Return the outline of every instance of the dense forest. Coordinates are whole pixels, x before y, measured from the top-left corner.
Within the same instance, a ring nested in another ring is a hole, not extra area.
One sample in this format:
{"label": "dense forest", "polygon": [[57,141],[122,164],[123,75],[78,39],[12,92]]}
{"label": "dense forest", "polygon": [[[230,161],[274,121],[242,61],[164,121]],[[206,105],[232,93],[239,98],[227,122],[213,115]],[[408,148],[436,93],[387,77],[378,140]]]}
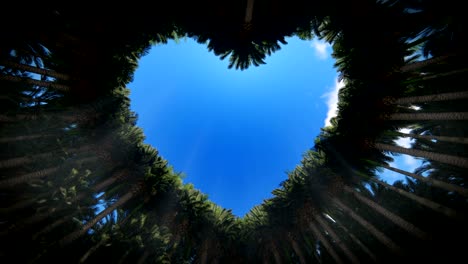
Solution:
{"label": "dense forest", "polygon": [[[0,263],[362,263],[405,261],[457,263],[466,258],[468,193],[468,99],[467,78],[468,16],[461,14],[463,2],[448,0],[316,0],[259,0],[197,1],[175,0],[142,5],[132,2],[107,6],[27,4],[1,8],[0,75],[0,256]],[[183,184],[180,176],[153,146],[145,144],[143,131],[136,126],[137,114],[131,111],[127,84],[131,82],[139,60],[153,45],[184,37],[193,38],[222,59],[228,59],[231,70],[243,70],[260,65],[293,35],[306,40],[317,38],[332,44],[336,69],[345,85],[339,92],[338,115],[321,132],[303,158],[272,193],[273,197],[256,206],[243,218],[235,217],[231,211],[215,204],[191,184]],[[412,172],[392,167],[392,155],[408,154],[423,161],[421,166]],[[390,185],[376,175],[386,170],[404,175],[406,179]],[[411,148],[400,147],[395,141],[403,137],[413,139]]]}

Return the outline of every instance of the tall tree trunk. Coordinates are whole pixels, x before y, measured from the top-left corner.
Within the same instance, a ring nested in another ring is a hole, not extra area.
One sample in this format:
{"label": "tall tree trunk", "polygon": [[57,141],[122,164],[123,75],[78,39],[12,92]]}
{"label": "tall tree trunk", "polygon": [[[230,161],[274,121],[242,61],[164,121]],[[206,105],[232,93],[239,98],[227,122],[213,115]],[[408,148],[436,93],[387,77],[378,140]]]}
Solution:
{"label": "tall tree trunk", "polygon": [[343,225],[338,221],[336,222],[339,227],[345,231],[345,233],[349,235],[350,237],[373,261],[373,262],[377,262],[377,258],[368,247],[363,244],[358,238]]}
{"label": "tall tree trunk", "polygon": [[468,71],[468,68],[462,68],[464,69],[454,70],[449,72],[445,72],[436,74],[425,75],[420,78],[420,80],[426,81],[428,80],[435,79],[448,76],[457,74],[464,73]]}
{"label": "tall tree trunk", "polygon": [[149,257],[150,253],[149,249],[146,249],[139,259],[138,258],[137,264],[141,264],[145,263],[146,259]]}
{"label": "tall tree trunk", "polygon": [[22,209],[35,203],[39,200],[38,199],[37,197],[33,197],[35,198],[24,200],[22,200],[6,208],[0,208],[0,213],[5,214],[9,214],[16,210]]}
{"label": "tall tree trunk", "polygon": [[357,222],[368,231],[378,240],[383,244],[386,246],[394,253],[401,256],[402,252],[401,248],[397,245],[389,238],[370,223],[358,215],[351,209],[344,204],[338,199],[336,197],[332,197],[331,199],[336,205],[342,209],[349,215]]}
{"label": "tall tree trunk", "polygon": [[[6,168],[17,167],[36,161],[38,159],[42,159],[52,157],[57,154],[61,151],[50,151],[52,152],[48,152],[39,154],[31,155],[4,160],[0,160],[0,169]],[[74,153],[80,153],[88,151],[92,149],[92,147],[90,146],[82,146],[84,147],[76,148],[72,148],[64,150],[61,152]]]}
{"label": "tall tree trunk", "polygon": [[459,112],[425,113],[421,113],[417,112],[419,113],[398,113],[390,114],[389,117],[390,120],[413,121],[422,121],[427,120],[431,121],[442,120],[442,121],[449,120],[468,120],[468,112]]}
{"label": "tall tree trunk", "polygon": [[455,192],[467,197],[468,197],[468,189],[467,189],[463,187],[452,184],[447,183],[439,180],[428,177],[426,177],[413,173],[408,172],[400,169],[389,166],[384,164],[385,165],[378,165],[384,168],[401,174],[412,178],[426,183],[426,184],[446,190],[450,192]]}
{"label": "tall tree trunk", "polygon": [[282,263],[280,255],[278,253],[277,247],[274,242],[270,242],[271,244],[271,250],[275,259],[275,263],[277,264],[281,264]]}
{"label": "tall tree trunk", "polygon": [[67,122],[72,123],[78,122],[79,123],[87,123],[95,118],[101,114],[89,111],[81,111],[79,112],[77,111],[73,113],[31,113],[27,114],[5,115],[0,115],[0,122],[7,122],[11,123],[16,122],[32,121],[36,121],[40,119],[45,118],[52,120],[58,120]]}
{"label": "tall tree trunk", "polygon": [[98,192],[106,188],[116,182],[124,179],[127,178],[130,173],[130,171],[123,169],[124,170],[120,170],[112,175],[112,176],[93,187],[92,188],[93,191]]}
{"label": "tall tree trunk", "polygon": [[[33,238],[34,239],[40,235],[48,232],[53,230],[56,227],[67,221],[71,220],[74,216],[80,213],[80,212],[81,211],[77,210],[76,211],[66,216],[56,220],[56,221],[49,225],[45,228],[39,232],[34,235]],[[82,193],[76,197],[74,201],[78,201],[84,198],[88,193]],[[118,225],[123,226],[130,217],[130,215],[129,215],[123,219]],[[95,202],[99,202],[99,198],[96,197],[92,200]],[[81,204],[79,207],[83,207]]]}
{"label": "tall tree trunk", "polygon": [[200,260],[200,264],[207,264],[208,254],[208,250],[209,246],[207,240],[203,241],[201,248]]}
{"label": "tall tree trunk", "polygon": [[98,243],[92,247],[80,258],[79,263],[84,263],[89,257],[92,253],[93,253],[100,247],[109,240],[107,236],[103,238],[102,238],[99,243]]}
{"label": "tall tree trunk", "polygon": [[16,223],[12,223],[10,227],[6,228],[0,232],[0,237],[10,234],[14,234],[23,229],[26,227],[32,226],[34,224],[39,223],[45,220],[51,216],[56,210],[56,208],[47,208],[49,209],[44,212],[37,212],[31,216],[27,218],[23,218],[19,221]]}
{"label": "tall tree trunk", "polygon": [[358,259],[349,249],[334,231],[323,218],[323,216],[319,215],[315,215],[315,219],[319,224],[331,237],[340,248],[351,261],[351,262],[357,264],[361,262]]}
{"label": "tall tree trunk", "polygon": [[422,61],[415,62],[401,67],[400,70],[402,72],[408,72],[418,70],[424,67],[439,63],[446,60],[449,56],[438,56],[440,57],[436,57]]}
{"label": "tall tree trunk", "polygon": [[127,257],[131,251],[132,250],[128,250],[121,256],[119,261],[118,264],[127,263],[129,262],[125,262]]}
{"label": "tall tree trunk", "polygon": [[57,166],[55,167],[49,168],[41,170],[15,177],[7,179],[0,181],[0,189],[2,188],[9,187],[23,183],[29,181],[33,179],[42,178],[50,175],[58,171],[60,167],[61,166]]}
{"label": "tall tree trunk", "polygon": [[187,219],[185,219],[181,221],[183,222],[181,223],[176,225],[173,229],[174,230],[173,234],[169,243],[172,244],[172,248],[170,252],[168,253],[169,259],[172,259],[172,257],[175,252],[179,246],[179,244],[183,236],[185,236],[187,233],[189,222]]}
{"label": "tall tree trunk", "polygon": [[63,91],[66,92],[70,90],[69,86],[52,82],[42,81],[29,78],[25,78],[21,77],[6,75],[0,75],[0,80],[2,80],[14,82],[24,82],[31,85],[34,85],[42,87],[51,88],[59,91]]}
{"label": "tall tree trunk", "polygon": [[60,73],[57,72],[49,69],[40,68],[24,64],[17,63],[12,61],[2,61],[0,64],[8,67],[13,69],[17,69],[22,71],[26,71],[34,73],[41,75],[44,75],[52,77],[63,80],[68,80],[70,79],[68,75]]}
{"label": "tall tree trunk", "polygon": [[343,189],[348,192],[360,201],[370,207],[375,211],[379,213],[392,222],[401,228],[405,230],[411,234],[421,239],[426,240],[430,237],[424,232],[415,226],[411,223],[407,221],[395,214],[389,211],[373,201],[366,197],[360,194],[350,187],[348,186],[344,186]]}
{"label": "tall tree trunk", "polygon": [[55,136],[51,134],[45,134],[43,135],[25,135],[21,136],[9,137],[0,138],[0,143],[9,143],[17,141],[21,141],[30,140],[41,138]]}
{"label": "tall tree trunk", "polygon": [[380,150],[398,153],[405,154],[415,157],[422,157],[427,159],[436,161],[464,168],[468,168],[468,158],[461,157],[444,154],[414,149],[410,149],[392,145],[380,143],[375,143],[375,147]]}
{"label": "tall tree trunk", "polygon": [[36,239],[43,234],[45,234],[51,231],[62,224],[72,219],[72,217],[71,216],[67,216],[58,219],[51,224],[47,225],[45,228],[38,232],[33,235],[32,238],[34,240]]}
{"label": "tall tree trunk", "polygon": [[396,99],[395,103],[398,104],[425,103],[439,101],[458,100],[463,99],[467,99],[468,97],[468,93],[467,91],[464,91],[460,92],[454,92],[437,94],[420,96],[405,97]]}
{"label": "tall tree trunk", "polygon": [[305,264],[307,263],[305,259],[304,255],[300,247],[296,241],[294,237],[294,236],[289,233],[288,234],[288,239],[290,242],[292,246],[294,251],[298,257],[301,264]]}
{"label": "tall tree trunk", "polygon": [[439,136],[428,135],[410,134],[398,132],[392,132],[402,137],[409,137],[418,139],[433,140],[446,142],[462,144],[468,144],[468,138],[460,137]]}
{"label": "tall tree trunk", "polygon": [[[50,175],[56,172],[57,172],[60,167],[61,166],[55,166],[57,167],[48,168],[30,173],[29,173],[11,178],[0,181],[0,188],[10,187],[16,185],[29,181],[33,179],[42,178]],[[73,162],[75,163],[79,163],[92,162],[97,160],[99,158],[95,157],[91,157],[87,158],[84,158]]]}
{"label": "tall tree trunk", "polygon": [[[49,206],[46,212],[37,212],[26,218],[26,217],[22,218],[21,223],[17,229],[21,229],[23,225],[27,226],[31,226],[44,220],[54,215],[58,219],[51,224],[50,223],[43,229],[32,236],[33,241],[39,236],[52,230],[56,227],[62,224],[67,221],[71,220],[75,215],[81,213],[81,207],[79,207],[72,213],[65,213],[68,215],[63,215],[63,211],[69,209],[69,205],[66,205],[64,209],[63,204],[62,207],[58,206],[54,207]],[[13,207],[20,207],[32,206],[34,209],[34,203],[41,198],[36,198],[34,201],[28,200],[24,202],[25,203],[21,202]],[[11,208],[6,208],[7,212]],[[62,212],[62,214],[58,215],[59,212]],[[54,190],[49,191],[53,192]],[[60,188],[56,188],[57,190]]]}
{"label": "tall tree trunk", "polygon": [[61,245],[65,245],[70,243],[87,233],[92,226],[93,226],[115,210],[126,203],[137,195],[141,191],[141,187],[135,186],[123,196],[116,202],[104,210],[100,213],[93,219],[87,222],[81,229],[74,232],[70,234],[63,238],[60,242]]}
{"label": "tall tree trunk", "polygon": [[33,162],[38,159],[42,159],[52,157],[58,153],[56,152],[46,152],[48,153],[44,153],[26,156],[13,158],[5,160],[0,160],[0,169],[10,168],[15,167],[17,167]]}
{"label": "tall tree trunk", "polygon": [[245,19],[245,23],[250,23],[252,19],[253,9],[254,4],[254,0],[247,0],[246,12]]}
{"label": "tall tree trunk", "polygon": [[313,222],[309,222],[309,227],[315,237],[316,238],[320,241],[321,241],[323,245],[328,252],[332,257],[336,263],[343,263],[343,262],[339,256],[332,247],[330,243],[327,240],[322,234]]}
{"label": "tall tree trunk", "polygon": [[419,196],[396,187],[388,184],[379,180],[372,178],[371,179],[372,181],[383,186],[408,198],[416,202],[421,205],[432,209],[437,212],[453,218],[457,217],[458,215],[456,211],[440,204]]}

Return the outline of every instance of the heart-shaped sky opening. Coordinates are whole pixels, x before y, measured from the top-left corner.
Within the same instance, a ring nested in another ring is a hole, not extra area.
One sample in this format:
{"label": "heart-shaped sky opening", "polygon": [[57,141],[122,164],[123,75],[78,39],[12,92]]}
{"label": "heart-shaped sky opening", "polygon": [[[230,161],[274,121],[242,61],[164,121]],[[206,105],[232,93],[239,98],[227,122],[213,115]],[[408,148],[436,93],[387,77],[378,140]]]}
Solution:
{"label": "heart-shaped sky opening", "polygon": [[303,153],[314,145],[314,141],[336,101],[337,83],[330,45],[317,41],[304,41],[296,37],[287,39],[289,43],[266,60],[267,64],[241,71],[227,68],[228,62],[220,59],[192,39],[182,39],[179,43],[171,42],[153,47],[150,53],[141,59],[133,81],[129,86],[131,90],[132,109],[139,115],[138,125],[144,129],[146,142],[157,148],[162,156],[167,159],[177,172],[183,172],[186,176],[184,183],[192,183],[213,201],[223,207],[233,209],[234,215],[243,216],[255,205],[270,197],[272,191],[300,161]]}

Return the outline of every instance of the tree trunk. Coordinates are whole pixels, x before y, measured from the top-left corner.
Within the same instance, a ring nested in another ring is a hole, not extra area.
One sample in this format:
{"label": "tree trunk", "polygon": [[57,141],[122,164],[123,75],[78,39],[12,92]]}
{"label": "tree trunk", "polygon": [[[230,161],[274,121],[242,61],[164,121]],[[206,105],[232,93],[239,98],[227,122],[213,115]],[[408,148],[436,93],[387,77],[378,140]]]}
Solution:
{"label": "tree trunk", "polygon": [[[6,168],[17,167],[33,162],[38,159],[42,159],[52,157],[58,154],[59,151],[53,151],[45,153],[44,153],[26,156],[9,159],[0,161],[0,169]],[[88,151],[92,148],[89,146],[84,146],[79,148],[74,148],[63,150],[63,152],[72,153],[78,153]]]}
{"label": "tree trunk", "polygon": [[92,227],[113,211],[123,205],[127,202],[133,198],[141,191],[141,187],[135,187],[129,191],[116,202],[104,210],[100,213],[93,219],[87,222],[81,229],[74,232],[70,234],[63,238],[60,242],[61,245],[65,245],[70,243],[87,233],[91,227]]}
{"label": "tree trunk", "polygon": [[68,75],[59,73],[55,71],[47,69],[41,68],[36,67],[24,64],[17,63],[12,61],[2,61],[0,64],[9,67],[7,68],[17,69],[22,71],[26,71],[34,73],[41,75],[44,75],[52,77],[63,80],[68,80],[70,79]]}
{"label": "tree trunk", "polygon": [[357,258],[349,249],[334,231],[322,217],[324,217],[320,215],[315,215],[315,219],[319,224],[331,237],[340,248],[351,261],[351,262],[357,264],[361,262],[357,259]]}
{"label": "tree trunk", "polygon": [[273,241],[272,243],[271,241],[271,247],[273,255],[274,255],[275,261],[276,264],[280,264],[282,263],[280,255],[279,256],[278,251],[276,246]]}
{"label": "tree trunk", "polygon": [[24,136],[8,137],[0,138],[0,143],[9,143],[17,141],[21,141],[28,140],[36,139],[46,137],[50,137],[54,135],[50,134],[46,134],[44,135],[30,135]]}
{"label": "tree trunk", "polygon": [[21,77],[6,75],[0,75],[0,80],[2,80],[14,82],[24,82],[31,85],[34,85],[42,87],[51,88],[59,91],[63,91],[66,92],[70,90],[69,86],[52,82],[42,81],[29,78],[25,78]]}
{"label": "tree trunk", "polygon": [[36,212],[32,214],[32,215],[28,217],[24,217],[19,221],[15,223],[12,223],[11,227],[7,228],[4,228],[4,230],[0,232],[0,237],[5,235],[12,234],[13,234],[26,227],[27,228],[43,221],[50,217],[51,215],[57,211],[57,209],[53,207],[49,207],[48,209],[44,210],[46,212]]}
{"label": "tree trunk", "polygon": [[352,209],[351,209],[344,204],[338,199],[333,197],[332,200],[336,205],[342,209],[349,215],[357,222],[368,231],[378,240],[396,254],[401,256],[402,252],[401,248],[397,245],[389,238],[370,223],[355,213],[354,213]]}
{"label": "tree trunk", "polygon": [[402,72],[407,72],[414,71],[420,69],[424,67],[430,66],[430,65],[439,63],[447,59],[450,56],[439,56],[441,57],[437,57],[429,59],[422,61],[415,62],[401,67],[400,70]]}
{"label": "tree trunk", "polygon": [[395,133],[402,137],[410,137],[418,139],[433,140],[446,142],[462,144],[468,144],[468,138],[460,137],[437,136],[429,135],[409,134],[399,132],[393,132]]}
{"label": "tree trunk", "polygon": [[95,118],[101,114],[89,111],[81,111],[79,112],[77,111],[73,113],[31,113],[27,114],[5,115],[0,115],[0,122],[7,122],[11,123],[15,122],[32,121],[36,121],[42,118],[46,118],[52,120],[59,120],[71,123],[76,123],[74,122],[83,123],[87,123]]}
{"label": "tree trunk", "polygon": [[200,264],[207,264],[208,254],[208,248],[209,246],[207,241],[203,241],[203,243],[201,247],[200,262]]}
{"label": "tree trunk", "polygon": [[404,104],[419,103],[423,103],[439,101],[445,101],[454,100],[467,99],[468,97],[468,91],[463,91],[461,92],[454,92],[438,94],[419,96],[405,97],[397,99],[396,98],[395,104]]}
{"label": "tree trunk", "polygon": [[128,250],[121,256],[119,261],[118,264],[127,263],[129,262],[126,262],[126,259],[127,257],[131,251],[132,250]]}
{"label": "tree trunk", "polygon": [[103,238],[102,237],[101,241],[92,247],[80,258],[79,263],[84,263],[92,253],[93,253],[100,247],[109,240],[107,236]]}
{"label": "tree trunk", "polygon": [[422,157],[427,159],[436,161],[464,168],[468,168],[468,158],[461,157],[444,154],[414,149],[410,149],[397,146],[390,145],[381,143],[375,143],[375,147],[380,150],[398,153],[405,154],[415,157]]}
{"label": "tree trunk", "polygon": [[93,187],[92,186],[93,191],[98,192],[106,188],[114,183],[118,181],[120,181],[128,177],[127,175],[131,173],[127,170],[125,169],[117,172],[107,179]]}
{"label": "tree trunk", "polygon": [[453,218],[457,217],[457,212],[454,210],[440,204],[419,196],[396,187],[388,184],[379,180],[372,178],[371,179],[372,181],[400,194],[401,195],[406,197],[416,202],[421,205],[432,209],[437,212]]}
{"label": "tree trunk", "polygon": [[146,249],[140,258],[138,259],[137,264],[141,264],[145,263],[146,259],[149,257],[150,253],[149,249]]}
{"label": "tree trunk", "polygon": [[315,237],[320,241],[321,241],[326,250],[327,250],[332,257],[336,263],[343,263],[341,259],[337,253],[334,250],[331,245],[326,239],[320,232],[319,230],[313,222],[309,222],[309,227]]}
{"label": "tree trunk", "polygon": [[12,204],[14,205],[9,206],[6,208],[0,208],[0,213],[5,214],[9,214],[16,210],[22,209],[35,203],[39,200],[37,197],[31,199],[18,201],[19,202]]}
{"label": "tree trunk", "polygon": [[389,211],[373,201],[366,197],[360,194],[350,187],[348,186],[344,186],[344,190],[352,194],[357,199],[373,209],[375,211],[379,213],[392,222],[401,228],[405,230],[415,236],[421,239],[426,240],[430,237],[424,232],[415,226],[411,223],[407,221],[395,214]]}
{"label": "tree trunk", "polygon": [[[3,188],[12,186],[20,184],[29,181],[33,179],[42,178],[54,173],[60,168],[60,166],[56,166],[56,167],[49,168],[18,176],[0,181],[0,189]],[[73,162],[76,163],[82,163],[95,161],[99,158],[95,157],[91,157],[87,158],[84,158]]]}
{"label": "tree trunk", "polygon": [[253,9],[254,4],[254,0],[247,0],[246,14],[245,17],[245,23],[250,23],[252,19]]}
{"label": "tree trunk", "polygon": [[[61,218],[57,220],[33,236],[33,239],[38,236],[42,234],[46,233],[65,222],[71,220],[77,213],[78,215],[79,211],[73,212],[75,213],[70,214],[66,217]],[[88,193],[82,193],[78,195],[77,195],[75,199],[75,201],[79,201],[85,197]],[[123,219],[118,225],[123,226],[130,217],[130,215],[129,215]],[[94,201],[97,202],[99,201],[99,198],[94,197]],[[100,190],[95,190],[96,192]]]}
{"label": "tree trunk", "polygon": [[468,197],[468,189],[467,189],[463,187],[452,184],[451,184],[438,180],[429,177],[425,177],[414,173],[412,173],[396,168],[386,165],[379,165],[382,167],[389,170],[399,173],[417,180],[419,180],[431,186],[437,187],[446,190],[450,192],[455,192],[466,197]]}
{"label": "tree trunk", "polygon": [[101,114],[94,111],[86,111],[79,111],[57,114],[59,113],[43,114],[36,113],[26,114],[19,114],[12,116],[0,115],[0,122],[8,122],[12,123],[14,122],[35,121],[45,118],[49,120],[57,120],[62,122],[71,123],[86,124],[92,121],[97,119]]}
{"label": "tree trunk", "polygon": [[299,262],[302,264],[306,264],[307,263],[304,256],[302,251],[294,238],[291,234],[288,234],[288,238],[292,246],[294,251],[299,258]]}
{"label": "tree trunk", "polygon": [[63,217],[48,225],[43,229],[32,236],[33,241],[43,234],[47,233],[51,231],[56,227],[72,219],[71,215],[66,217]]}
{"label": "tree trunk", "polygon": [[445,112],[439,113],[441,112],[435,113],[421,113],[417,112],[419,113],[398,113],[390,114],[389,117],[390,120],[413,121],[422,121],[427,120],[431,121],[440,120],[444,121],[453,120],[468,120],[468,112]]}
{"label": "tree trunk", "polygon": [[6,160],[0,160],[0,169],[10,168],[15,167],[17,167],[33,162],[38,159],[42,159],[52,157],[56,154],[58,154],[55,152],[49,152],[40,154],[33,155],[20,157],[8,159]]}
{"label": "tree trunk", "polygon": [[468,68],[464,68],[464,69],[455,70],[448,72],[440,73],[436,74],[424,75],[420,80],[426,81],[428,80],[435,79],[448,76],[457,74],[464,73],[468,71]]}
{"label": "tree trunk", "polygon": [[9,187],[23,183],[33,179],[42,178],[50,175],[56,172],[57,172],[60,167],[56,165],[56,167],[49,168],[37,171],[19,176],[7,179],[0,181],[0,189],[2,188]]}
{"label": "tree trunk", "polygon": [[339,222],[335,222],[339,225],[340,229],[341,227],[359,247],[374,261],[372,262],[377,262],[377,258],[368,247],[363,244],[357,237],[344,226],[338,221]]}

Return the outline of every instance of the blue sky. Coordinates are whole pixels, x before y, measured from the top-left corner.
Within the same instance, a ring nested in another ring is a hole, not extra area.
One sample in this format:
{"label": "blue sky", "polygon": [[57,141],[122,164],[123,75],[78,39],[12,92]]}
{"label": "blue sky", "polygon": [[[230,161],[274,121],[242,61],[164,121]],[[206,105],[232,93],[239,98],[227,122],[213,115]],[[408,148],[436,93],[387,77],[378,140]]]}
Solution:
{"label": "blue sky", "polygon": [[[173,166],[175,171],[185,173],[184,183],[194,183],[196,188],[209,195],[210,200],[233,211],[236,216],[243,216],[255,205],[270,197],[273,189],[278,187],[280,182],[286,179],[286,171],[291,171],[300,161],[303,153],[313,146],[314,139],[336,111],[337,91],[343,85],[336,82],[337,74],[333,67],[334,62],[330,55],[331,47],[327,44],[317,41],[303,41],[296,38],[290,38],[287,45],[266,59],[267,64],[241,71],[227,68],[228,60],[222,61],[205,47],[190,39],[154,46],[149,54],[141,59],[133,82],[128,85],[131,91],[132,109],[139,114],[138,125],[143,128],[147,142],[157,148],[162,156]],[[392,182],[401,176],[387,174],[387,182]],[[414,161],[400,157],[397,161],[400,165]]]}

